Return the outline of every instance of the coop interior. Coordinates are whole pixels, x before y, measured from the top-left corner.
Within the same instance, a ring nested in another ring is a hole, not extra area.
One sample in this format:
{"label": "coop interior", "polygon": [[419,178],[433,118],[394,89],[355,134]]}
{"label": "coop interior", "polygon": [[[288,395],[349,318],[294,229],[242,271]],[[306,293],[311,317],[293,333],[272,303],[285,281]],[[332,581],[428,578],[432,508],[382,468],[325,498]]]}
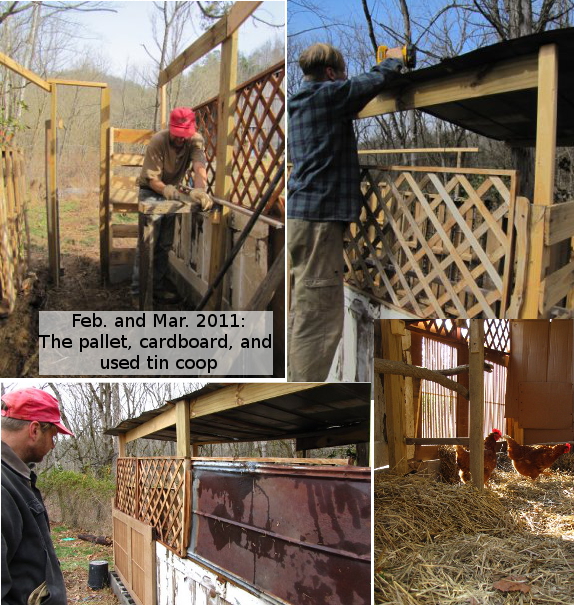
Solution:
{"label": "coop interior", "polygon": [[[189,603],[303,605],[309,603],[370,604],[371,550],[371,473],[365,448],[369,440],[371,384],[211,384],[135,419],[128,419],[106,433],[118,436],[117,490],[113,506],[114,542],[114,591],[126,590],[138,605]],[[297,457],[198,457],[198,446],[294,439]],[[130,442],[143,438],[176,442],[176,456],[145,458],[129,456]],[[346,458],[310,458],[311,449],[354,444],[358,453],[353,462]]]}
{"label": "coop interior", "polygon": [[[574,138],[573,108],[574,102],[574,29],[568,28],[515,39],[479,49],[406,74],[367,105],[358,117],[369,118],[419,109],[432,124],[444,122],[445,127],[477,134],[478,148],[363,149],[360,153],[364,202],[360,221],[350,226],[346,234],[346,282],[389,311],[414,319],[434,317],[531,318],[572,317],[574,306],[574,202],[572,197],[570,160],[558,162],[557,146],[569,159]],[[507,154],[503,165],[494,165],[488,141],[504,141]]]}
{"label": "coop interior", "polygon": [[[433,604],[574,603],[574,587],[571,581],[574,556],[574,456],[570,448],[574,443],[573,343],[574,324],[573,320],[434,320],[406,322],[386,319],[380,322],[375,353],[374,536],[375,560],[374,581],[375,603]],[[501,432],[494,440],[487,441],[495,428]],[[470,450],[475,462],[462,452]]]}
{"label": "coop interior", "polygon": [[[47,310],[124,310],[134,308],[129,291],[138,236],[140,240],[140,309],[187,310],[274,310],[277,364],[282,367],[284,320],[284,177],[284,59],[242,82],[238,80],[238,40],[241,27],[262,2],[240,2],[158,74],[158,130],[167,127],[167,118],[179,93],[190,67],[209,61],[212,69],[220,73],[216,96],[193,104],[198,131],[204,136],[209,194],[218,202],[210,213],[192,211],[189,204],[164,202],[151,209],[138,204],[136,178],[140,171],[146,146],[155,131],[141,128],[142,119],[130,124],[118,111],[117,88],[105,82],[58,79],[44,79],[0,53],[0,66],[10,77],[33,85],[35,93],[49,98],[45,153],[46,182],[33,184],[45,193],[47,245],[42,250],[46,276],[40,293],[33,282],[41,277],[30,264],[30,237],[27,212],[32,188],[27,176],[27,166],[32,164],[23,151],[4,142],[2,148],[0,236],[2,256],[0,288],[0,316],[9,319],[21,302],[34,314],[39,306]],[[60,163],[62,143],[67,133],[63,107],[69,91],[92,91],[88,102],[93,113],[85,118],[95,133],[97,150],[90,173],[97,172],[98,193],[94,192],[84,205],[94,210],[70,236],[78,243],[89,225],[95,234],[94,250],[89,252],[78,245],[64,267],[62,248],[65,242],[60,227],[69,229]],[[152,298],[153,223],[160,214],[176,214],[176,230],[169,260],[170,276],[183,302],[164,307]],[[100,271],[71,267],[73,258],[93,253]]]}

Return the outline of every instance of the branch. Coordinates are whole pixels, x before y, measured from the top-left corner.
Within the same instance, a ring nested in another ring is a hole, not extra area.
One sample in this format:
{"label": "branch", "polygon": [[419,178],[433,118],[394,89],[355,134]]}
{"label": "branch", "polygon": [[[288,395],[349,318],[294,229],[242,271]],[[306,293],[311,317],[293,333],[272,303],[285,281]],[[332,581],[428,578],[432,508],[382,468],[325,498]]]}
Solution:
{"label": "branch", "polygon": [[378,46],[375,36],[373,27],[372,18],[369,9],[367,5],[367,0],[362,0],[362,5],[365,16],[367,22],[369,37],[373,46],[375,57],[377,56]]}

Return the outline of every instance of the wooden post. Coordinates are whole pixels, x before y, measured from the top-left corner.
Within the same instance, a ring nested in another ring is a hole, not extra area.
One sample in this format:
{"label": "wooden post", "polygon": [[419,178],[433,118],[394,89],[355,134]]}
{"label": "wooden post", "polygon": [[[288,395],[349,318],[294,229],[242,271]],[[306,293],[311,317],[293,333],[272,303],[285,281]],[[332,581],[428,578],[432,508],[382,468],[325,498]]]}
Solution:
{"label": "wooden post", "polygon": [[190,421],[190,400],[181,400],[176,403],[176,425],[177,447],[177,456],[185,457],[187,458],[191,457],[191,444]]}
{"label": "wooden post", "polygon": [[[469,435],[469,401],[462,394],[457,392],[456,395],[456,424],[455,428],[457,437],[464,437]],[[469,349],[465,342],[464,344],[456,345],[457,355],[457,365],[463,365],[469,364]],[[469,389],[469,373],[465,373],[458,375],[457,381]],[[460,334],[460,328],[458,328],[456,333]]]}
{"label": "wooden post", "polygon": [[483,429],[484,419],[484,319],[471,319],[470,324],[469,347],[469,382],[470,416],[469,448],[470,452],[470,469],[473,485],[481,492],[484,488],[484,433]]}
{"label": "wooden post", "polygon": [[167,128],[167,84],[159,85],[160,114],[160,129],[162,130]]}
{"label": "wooden post", "polygon": [[[405,396],[405,380],[404,376],[393,374],[385,374],[383,380],[384,397],[386,410],[386,426],[388,439],[389,461],[389,470],[396,474],[404,474],[408,471],[407,456],[407,447],[405,443],[405,420],[404,416]],[[385,359],[396,361],[403,361],[402,338],[405,328],[404,320],[381,320],[381,332],[382,352]]]}
{"label": "wooden post", "polygon": [[[222,43],[220,85],[218,103],[217,145],[216,152],[216,170],[214,192],[214,196],[228,201],[232,183],[231,179],[233,150],[234,114],[236,101],[235,90],[237,83],[238,39],[238,32],[236,31]],[[221,213],[215,213],[212,222],[211,258],[209,276],[209,282],[212,283],[224,261],[225,254],[227,249],[229,209],[224,207]],[[215,291],[208,304],[209,310],[220,310],[223,294],[223,282]]]}
{"label": "wooden post", "polygon": [[55,286],[58,286],[60,281],[60,252],[59,229],[59,217],[57,183],[57,84],[51,84],[51,115],[48,144],[47,171],[47,181],[48,185],[47,194],[47,214],[48,236],[48,249],[50,272],[51,278]]}
{"label": "wooden post", "polygon": [[555,168],[557,109],[558,75],[558,47],[553,44],[540,47],[538,61],[538,91],[534,197],[533,201],[534,207],[530,222],[530,247],[524,303],[519,316],[524,319],[539,318],[541,305],[540,301],[541,283],[545,276],[550,257],[550,250],[544,245],[544,209],[553,203]]}
{"label": "wooden post", "polygon": [[153,292],[154,270],[155,227],[155,223],[158,219],[158,216],[154,215],[145,214],[140,206],[138,209],[139,265],[139,298],[140,310],[153,310]]}
{"label": "wooden post", "polygon": [[109,176],[110,167],[108,149],[109,149],[110,105],[110,93],[109,88],[101,88],[100,103],[100,195],[99,218],[100,254],[100,276],[102,285],[108,282],[109,276],[109,264],[110,260],[109,253],[111,235],[108,228],[111,211],[109,207],[110,175]]}
{"label": "wooden post", "polygon": [[122,457],[120,458],[126,457],[126,437],[125,433],[123,434],[119,434],[118,437],[118,457]]}

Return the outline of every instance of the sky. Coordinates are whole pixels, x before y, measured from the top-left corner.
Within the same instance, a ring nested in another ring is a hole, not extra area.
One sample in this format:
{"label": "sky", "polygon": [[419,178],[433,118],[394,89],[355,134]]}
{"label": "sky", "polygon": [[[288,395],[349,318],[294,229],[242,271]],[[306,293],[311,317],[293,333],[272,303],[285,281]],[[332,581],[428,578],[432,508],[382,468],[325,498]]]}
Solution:
{"label": "sky", "polygon": [[[93,51],[105,57],[108,60],[112,74],[122,78],[128,60],[130,65],[139,67],[149,64],[150,60],[142,45],[146,45],[148,49],[154,48],[150,14],[155,11],[152,1],[129,1],[125,2],[110,2],[110,6],[116,9],[117,13],[105,12],[92,12],[76,13],[73,18],[84,25],[84,31],[80,34],[83,40],[83,44],[88,52]],[[285,33],[284,29],[273,28],[249,19],[239,29],[239,51],[247,55],[266,41],[284,37]],[[285,1],[266,1],[254,12],[255,16],[274,24],[285,24]],[[186,47],[204,32],[197,26],[189,29],[190,37]]]}

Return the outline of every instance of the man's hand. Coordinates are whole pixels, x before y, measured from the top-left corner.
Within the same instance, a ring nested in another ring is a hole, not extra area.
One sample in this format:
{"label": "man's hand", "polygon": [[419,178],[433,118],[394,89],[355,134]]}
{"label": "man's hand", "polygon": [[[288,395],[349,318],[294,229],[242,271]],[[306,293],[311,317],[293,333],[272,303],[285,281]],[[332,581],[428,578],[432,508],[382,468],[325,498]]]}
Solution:
{"label": "man's hand", "polygon": [[195,188],[190,190],[189,197],[192,202],[200,204],[203,211],[209,211],[213,205],[213,201],[211,197],[204,191],[200,189]]}
{"label": "man's hand", "polygon": [[175,186],[171,185],[166,185],[163,190],[163,196],[168,200],[181,200],[181,195],[180,193]]}

